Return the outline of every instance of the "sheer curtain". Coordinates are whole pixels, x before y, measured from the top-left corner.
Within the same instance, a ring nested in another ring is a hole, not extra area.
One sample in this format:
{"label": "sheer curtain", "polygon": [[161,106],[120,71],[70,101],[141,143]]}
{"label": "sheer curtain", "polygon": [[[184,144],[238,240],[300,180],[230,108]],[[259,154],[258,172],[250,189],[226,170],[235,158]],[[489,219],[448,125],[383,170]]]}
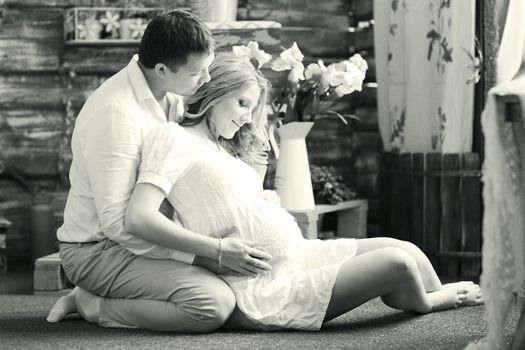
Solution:
{"label": "sheer curtain", "polygon": [[485,208],[483,223],[482,273],[481,284],[486,304],[485,318],[487,322],[487,335],[482,341],[468,345],[467,350],[482,349],[504,349],[506,346],[503,335],[503,330],[517,293],[523,297],[525,289],[525,225],[524,221],[525,161],[523,133],[524,127],[523,122],[509,123],[505,119],[503,106],[496,101],[499,95],[513,95],[518,96],[521,106],[523,121],[525,119],[525,25],[523,21],[525,16],[525,2],[521,0],[508,0],[507,13],[496,61],[497,85],[489,91],[486,105],[482,114],[482,125],[485,138],[485,158],[483,168],[483,197]]}
{"label": "sheer curtain", "polygon": [[395,152],[470,152],[472,144],[474,82],[472,78],[475,70],[475,0],[374,0],[375,31],[374,35],[378,92],[378,115],[380,132],[385,150]]}

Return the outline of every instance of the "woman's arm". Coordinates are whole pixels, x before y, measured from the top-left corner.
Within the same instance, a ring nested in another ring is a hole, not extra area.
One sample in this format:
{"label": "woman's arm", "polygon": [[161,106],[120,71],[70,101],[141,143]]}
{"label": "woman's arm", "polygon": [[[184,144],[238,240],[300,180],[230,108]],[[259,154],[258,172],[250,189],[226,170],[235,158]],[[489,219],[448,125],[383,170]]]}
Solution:
{"label": "woman's arm", "polygon": [[258,249],[251,247],[255,243],[235,238],[223,238],[221,247],[218,239],[202,235],[186,229],[176,224],[159,212],[159,207],[166,196],[160,188],[148,183],[138,183],[135,188],[131,197],[126,211],[125,222],[125,230],[149,241],[165,247],[217,260],[221,254],[223,265],[237,272],[248,274],[258,273],[271,268],[264,260],[272,259],[270,255]]}
{"label": "woman's arm", "polygon": [[126,231],[165,247],[207,257],[218,257],[219,246],[218,240],[211,237],[196,234],[176,224],[159,212],[159,208],[165,197],[164,193],[156,186],[146,183],[139,183],[135,187],[126,210],[125,221],[125,227]]}

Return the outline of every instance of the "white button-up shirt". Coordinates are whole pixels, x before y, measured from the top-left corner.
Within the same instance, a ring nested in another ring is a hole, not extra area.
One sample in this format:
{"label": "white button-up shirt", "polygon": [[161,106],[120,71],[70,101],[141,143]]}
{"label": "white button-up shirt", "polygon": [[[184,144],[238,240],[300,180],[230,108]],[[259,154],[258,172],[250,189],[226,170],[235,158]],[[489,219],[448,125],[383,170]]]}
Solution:
{"label": "white button-up shirt", "polygon": [[73,159],[70,170],[70,180],[71,186],[64,213],[64,222],[57,232],[58,240],[66,242],[79,242],[100,241],[106,237],[117,242],[135,254],[154,258],[179,260],[191,264],[195,255],[158,246],[124,230],[124,218],[127,205],[137,180],[142,142],[146,132],[152,127],[175,119],[183,113],[183,103],[179,96],[168,93],[166,97],[169,103],[168,117],[154,97],[138,64],[138,58],[136,54],[126,67],[103,83],[86,101],[76,120],[72,138],[72,151]]}

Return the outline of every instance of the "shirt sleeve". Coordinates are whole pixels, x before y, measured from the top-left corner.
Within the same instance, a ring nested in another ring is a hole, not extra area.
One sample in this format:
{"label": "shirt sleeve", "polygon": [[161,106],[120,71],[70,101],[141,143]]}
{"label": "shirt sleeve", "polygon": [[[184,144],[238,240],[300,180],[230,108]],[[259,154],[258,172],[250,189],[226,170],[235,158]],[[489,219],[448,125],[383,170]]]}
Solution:
{"label": "shirt sleeve", "polygon": [[137,183],[149,183],[158,187],[168,196],[175,182],[187,172],[193,164],[194,158],[188,137],[179,125],[171,122],[165,125],[161,125],[152,129],[145,138],[142,151],[142,158],[139,175]]}
{"label": "shirt sleeve", "polygon": [[98,109],[92,117],[79,128],[79,137],[98,216],[103,233],[108,237],[135,254],[158,259],[172,259],[191,264],[194,258],[193,254],[178,251],[154,244],[124,230],[124,220],[126,208],[136,183],[138,169],[140,161],[140,153],[142,142],[142,133],[141,128],[124,109],[117,106],[105,106]]}

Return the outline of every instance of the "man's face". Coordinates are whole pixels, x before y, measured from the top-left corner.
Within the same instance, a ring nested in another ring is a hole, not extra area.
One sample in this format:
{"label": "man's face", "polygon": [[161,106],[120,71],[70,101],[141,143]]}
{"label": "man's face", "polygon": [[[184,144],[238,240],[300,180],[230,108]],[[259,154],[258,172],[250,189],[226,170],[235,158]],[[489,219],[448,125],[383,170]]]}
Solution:
{"label": "man's face", "polygon": [[185,65],[179,66],[177,71],[174,72],[168,68],[166,75],[166,90],[182,96],[190,96],[194,94],[200,86],[210,81],[210,77],[208,69],[214,58],[214,53],[207,55],[190,55]]}

